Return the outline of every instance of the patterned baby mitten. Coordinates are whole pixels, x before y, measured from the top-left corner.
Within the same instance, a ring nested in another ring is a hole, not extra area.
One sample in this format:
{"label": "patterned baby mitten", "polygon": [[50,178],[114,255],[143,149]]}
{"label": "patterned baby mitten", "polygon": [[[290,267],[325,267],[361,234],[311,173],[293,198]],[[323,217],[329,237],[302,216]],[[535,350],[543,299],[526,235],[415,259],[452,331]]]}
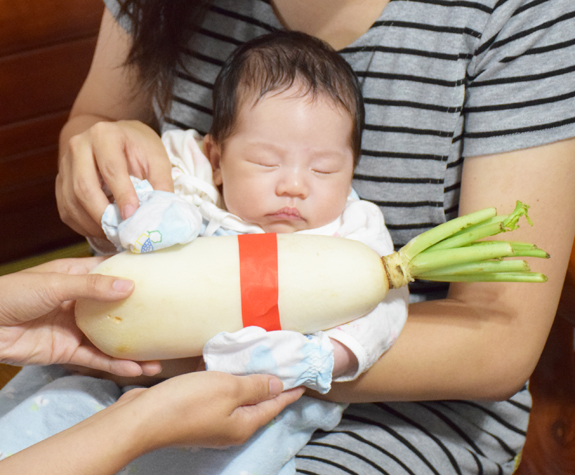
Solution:
{"label": "patterned baby mitten", "polygon": [[106,209],[102,217],[102,227],[107,237],[116,247],[118,251],[128,250],[134,253],[141,253],[150,252],[179,244],[184,244],[190,242],[198,236],[202,223],[202,218],[198,209],[176,194],[167,192],[154,190],[147,180],[140,181],[133,178],[135,189],[139,199],[140,205],[132,216],[123,221],[117,204],[110,204]]}
{"label": "patterned baby mitten", "polygon": [[204,347],[203,355],[208,370],[219,371],[237,375],[258,374],[271,374],[281,378],[285,390],[300,386],[304,386],[324,394],[330,390],[334,360],[334,348],[328,337],[322,331],[311,335],[304,335],[297,332],[281,330],[268,332],[258,327],[247,327],[234,333],[221,333],[212,338]]}

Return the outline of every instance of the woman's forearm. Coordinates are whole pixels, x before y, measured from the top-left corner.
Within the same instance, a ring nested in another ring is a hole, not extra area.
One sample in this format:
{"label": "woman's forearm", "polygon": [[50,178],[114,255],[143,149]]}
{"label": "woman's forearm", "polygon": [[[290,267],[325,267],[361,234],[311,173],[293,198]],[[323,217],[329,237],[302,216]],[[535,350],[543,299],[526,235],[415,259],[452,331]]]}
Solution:
{"label": "woman's forearm", "polygon": [[116,21],[109,11],[105,9],[96,48],[89,73],[73,105],[69,119],[62,130],[60,136],[60,157],[66,153],[70,138],[80,134],[91,128],[95,123],[121,120],[138,120],[153,126],[155,119],[151,99],[147,93],[142,90],[136,70],[124,65],[133,41],[130,36]]}
{"label": "woman's forearm", "polygon": [[138,430],[141,419],[130,413],[129,408],[121,403],[117,403],[73,427],[11,456],[0,462],[0,474],[16,474],[41,473],[45,475],[114,475],[132,460],[146,452],[145,447],[141,444]]}
{"label": "woman's forearm", "polygon": [[548,282],[540,284],[493,283],[451,284],[448,299],[415,304],[410,307],[406,326],[395,345],[364,375],[355,382],[336,384],[328,397],[335,400],[350,401],[421,400],[440,399],[504,399],[521,387],[529,377],[538,360],[555,316],[575,233],[575,189],[572,184],[575,179],[575,139],[527,149],[490,156],[466,158],[461,189],[460,215],[495,205],[499,210],[512,209],[517,198],[532,206],[529,213],[535,225],[521,224],[520,229],[504,235],[501,239],[534,243],[552,255],[548,260],[527,260],[534,270],[547,274]]}
{"label": "woman's forearm", "polygon": [[[452,399],[503,399],[514,393],[527,380],[537,359],[538,350],[532,350],[533,346],[526,343],[522,350],[518,350],[513,338],[508,336],[517,317],[505,312],[492,311],[484,313],[458,301],[447,299],[410,305],[410,316],[401,336],[396,343],[369,371],[353,382],[334,384],[327,398],[334,401],[357,402]],[[542,335],[539,345],[542,349],[545,339]]]}

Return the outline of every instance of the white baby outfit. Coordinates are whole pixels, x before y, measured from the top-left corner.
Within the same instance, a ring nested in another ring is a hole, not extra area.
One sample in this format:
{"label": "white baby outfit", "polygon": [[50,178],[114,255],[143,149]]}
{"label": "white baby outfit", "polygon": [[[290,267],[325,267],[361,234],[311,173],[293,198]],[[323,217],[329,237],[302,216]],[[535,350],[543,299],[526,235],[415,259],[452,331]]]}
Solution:
{"label": "white baby outfit", "polygon": [[[385,300],[366,316],[344,325],[311,335],[284,331],[268,332],[258,327],[249,327],[234,333],[221,333],[207,343],[203,351],[207,369],[237,374],[272,373],[281,378],[286,389],[303,385],[323,393],[329,391],[333,366],[333,346],[328,338],[339,341],[351,350],[358,359],[357,372],[339,377],[337,381],[353,380],[372,365],[396,340],[407,318],[407,289],[390,290]],[[103,228],[118,250],[129,249],[133,252],[149,252],[180,243],[186,243],[200,236],[264,233],[260,227],[245,222],[223,209],[220,195],[212,180],[212,168],[198,145],[199,135],[193,131],[169,131],[162,138],[172,162],[175,193],[154,191],[148,182],[133,178],[141,205],[131,218],[123,222],[116,205],[109,205],[102,219]],[[151,474],[155,473],[188,474],[192,466],[194,474],[227,474],[232,475],[295,474],[295,455],[308,441],[316,429],[330,430],[339,423],[345,405],[326,402],[304,396],[286,409],[267,426],[261,429],[244,445],[223,450],[199,449],[163,449],[135,460],[120,473]],[[78,422],[117,400],[123,391],[110,382],[82,376],[71,376],[56,367],[26,368],[0,393],[0,457],[14,453]],[[362,201],[352,191],[343,213],[335,221],[317,229],[300,231],[301,234],[318,234],[358,240],[368,245],[381,255],[393,253],[393,246],[379,208],[371,203]],[[83,407],[80,414],[70,407]]]}

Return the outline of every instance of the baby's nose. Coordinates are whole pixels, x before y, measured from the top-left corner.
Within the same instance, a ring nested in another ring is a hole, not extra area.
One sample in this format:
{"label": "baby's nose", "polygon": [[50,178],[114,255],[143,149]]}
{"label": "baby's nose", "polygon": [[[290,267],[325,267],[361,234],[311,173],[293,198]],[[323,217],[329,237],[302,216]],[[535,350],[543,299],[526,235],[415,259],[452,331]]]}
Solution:
{"label": "baby's nose", "polygon": [[284,172],[278,183],[277,190],[277,194],[280,196],[289,196],[304,199],[308,196],[309,192],[304,173],[300,170],[295,169],[291,169]]}

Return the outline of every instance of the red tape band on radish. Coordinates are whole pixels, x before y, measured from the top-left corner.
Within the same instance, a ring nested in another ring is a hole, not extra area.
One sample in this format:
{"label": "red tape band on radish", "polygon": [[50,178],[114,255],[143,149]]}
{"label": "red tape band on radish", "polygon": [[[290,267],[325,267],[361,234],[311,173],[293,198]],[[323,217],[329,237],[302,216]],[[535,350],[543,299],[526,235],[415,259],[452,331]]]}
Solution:
{"label": "red tape band on radish", "polygon": [[277,237],[275,233],[238,235],[239,251],[242,318],[244,327],[255,326],[263,328],[267,331],[281,330],[281,326],[278,305],[278,270]]}

